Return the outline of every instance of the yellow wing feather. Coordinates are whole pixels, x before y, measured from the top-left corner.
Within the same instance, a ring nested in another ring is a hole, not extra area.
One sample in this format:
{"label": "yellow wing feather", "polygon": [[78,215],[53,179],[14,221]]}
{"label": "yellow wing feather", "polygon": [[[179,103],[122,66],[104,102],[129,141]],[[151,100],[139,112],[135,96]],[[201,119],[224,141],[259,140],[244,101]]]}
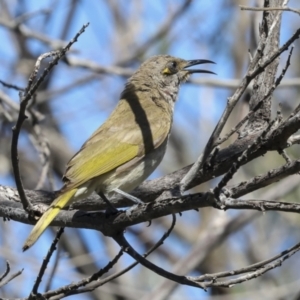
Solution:
{"label": "yellow wing feather", "polygon": [[[102,145],[97,143],[90,145],[88,151],[81,150],[70,162],[69,167],[67,171],[65,176],[71,183],[67,185],[71,187],[77,187],[91,179],[106,173],[114,169],[136,157],[139,151],[139,147],[137,145],[123,144],[119,144],[110,149],[104,149],[104,151],[100,149],[96,151]],[[93,148],[95,148],[95,152],[93,152]]]}

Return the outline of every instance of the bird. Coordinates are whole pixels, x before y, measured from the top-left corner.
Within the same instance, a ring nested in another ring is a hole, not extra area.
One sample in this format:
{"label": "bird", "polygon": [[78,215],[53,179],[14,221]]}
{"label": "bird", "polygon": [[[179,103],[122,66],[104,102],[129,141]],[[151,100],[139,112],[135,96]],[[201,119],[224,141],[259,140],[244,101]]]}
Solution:
{"label": "bird", "polygon": [[127,194],[140,184],[155,170],[162,160],[166,150],[173,120],[174,105],[177,100],[180,85],[186,81],[192,73],[216,73],[206,70],[189,68],[193,66],[208,63],[214,63],[213,61],[204,59],[186,60],[168,55],[157,55],[145,60],[127,81],[124,89],[121,93],[120,98],[116,107],[105,122],[100,126],[82,146],[80,150],[71,158],[67,165],[63,180],[63,186],[60,190],[58,196],[39,219],[25,242],[23,248],[23,252],[33,245],[61,210],[75,201],[81,200],[89,196],[92,192],[96,192],[107,204],[113,211],[113,208],[108,199],[115,193],[119,193],[132,200],[136,198]]}

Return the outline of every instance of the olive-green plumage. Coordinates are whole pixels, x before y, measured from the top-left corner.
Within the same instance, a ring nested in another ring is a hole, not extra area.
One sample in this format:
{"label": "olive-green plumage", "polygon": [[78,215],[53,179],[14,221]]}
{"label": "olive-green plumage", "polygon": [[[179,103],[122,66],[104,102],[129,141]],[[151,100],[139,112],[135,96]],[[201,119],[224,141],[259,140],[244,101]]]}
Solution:
{"label": "olive-green plumage", "polygon": [[177,98],[180,84],[186,80],[191,73],[213,73],[209,71],[185,68],[202,63],[213,63],[207,60],[196,60],[188,61],[167,55],[159,55],[151,58],[144,62],[128,81],[121,96],[117,106],[108,119],[94,133],[68,163],[66,172],[63,178],[64,184],[59,195],[49,207],[34,227],[24,245],[23,251],[33,245],[63,207],[69,205],[73,202],[85,198],[94,191],[103,193],[110,196],[116,188],[128,193],[137,186],[151,174],[161,161],[165,152],[172,123],[174,104]]}

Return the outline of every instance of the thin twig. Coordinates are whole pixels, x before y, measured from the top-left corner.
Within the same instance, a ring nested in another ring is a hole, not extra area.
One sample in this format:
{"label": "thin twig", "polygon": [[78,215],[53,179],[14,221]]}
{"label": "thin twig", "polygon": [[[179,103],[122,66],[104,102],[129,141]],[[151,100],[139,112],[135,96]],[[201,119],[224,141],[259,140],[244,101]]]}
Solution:
{"label": "thin twig", "polygon": [[[50,291],[42,295],[45,297],[51,297],[55,295],[59,298],[60,297],[67,294],[67,295],[71,295],[83,293],[94,290],[95,289],[119,277],[127,272],[139,264],[138,262],[134,262],[127,267],[120,271],[107,277],[102,280],[99,280],[82,289],[78,289],[80,287],[77,283],[66,286],[61,288],[54,291]],[[160,246],[161,246],[166,239],[171,233],[175,226],[176,222],[176,218],[175,214],[172,214],[172,222],[170,227],[167,232],[164,233],[164,234],[158,242],[148,251],[143,255],[143,257],[147,257],[149,255],[154,251]],[[75,290],[75,286],[77,287],[78,290]],[[122,252],[123,254],[123,250],[121,248]],[[84,281],[80,282],[84,283]]]}
{"label": "thin twig", "polygon": [[230,130],[230,132],[225,135],[224,136],[224,137],[219,139],[215,144],[217,146],[223,143],[236,132],[241,128],[243,124],[244,124],[248,121],[250,117],[252,117],[255,112],[260,108],[263,102],[264,101],[259,101],[261,102],[258,102],[254,109],[249,112],[235,127]]}
{"label": "thin twig", "polygon": [[212,274],[205,274],[198,277],[199,282],[200,281],[211,280],[216,280],[217,278],[228,277],[237,275],[249,272],[255,271],[260,268],[265,266],[268,264],[297,249],[300,247],[300,242],[292,247],[268,259],[253,264],[246,267],[228,271],[220,272]]}
{"label": "thin twig", "polygon": [[[34,69],[29,78],[27,88],[26,86],[25,92],[23,98],[25,99],[21,99],[22,102],[27,101],[29,101],[35,92],[37,88],[35,90],[31,91],[31,88],[36,79],[38,73],[41,67],[41,64],[44,59],[51,57],[57,58],[58,57],[61,55],[62,50],[54,50],[43,54],[39,56],[35,64],[35,65]],[[45,68],[44,73],[47,73],[46,76],[48,74],[50,70],[47,72]],[[58,58],[55,64],[56,65],[59,59]],[[51,64],[50,62],[49,66],[49,68]]]}
{"label": "thin twig", "polygon": [[21,270],[15,273],[8,277],[0,283],[0,288],[4,286],[14,279],[15,278],[20,275],[21,275],[24,269],[21,269]]}
{"label": "thin twig", "polygon": [[300,161],[297,160],[286,164],[278,168],[269,170],[269,171],[263,174],[258,175],[252,178],[247,181],[240,182],[237,184],[228,187],[229,194],[234,198],[237,198],[259,189],[267,186],[273,183],[283,179],[291,175],[298,173],[300,170]]}
{"label": "thin twig", "polygon": [[44,274],[50,260],[53,254],[56,249],[56,246],[60,238],[64,231],[64,229],[62,226],[58,231],[55,238],[52,243],[45,258],[44,259],[42,264],[38,275],[36,280],[29,297],[29,300],[34,298],[38,291],[38,288],[42,280],[42,278]]}
{"label": "thin twig", "polygon": [[59,264],[61,249],[61,244],[58,244],[56,254],[55,260],[52,268],[47,282],[45,286],[45,291],[47,291],[51,288],[51,284],[54,278],[55,273]]}
{"label": "thin twig", "polygon": [[290,49],[288,57],[286,61],[285,67],[283,68],[281,73],[277,79],[276,78],[275,84],[275,88],[279,86],[282,80],[285,75],[288,68],[289,68],[290,64],[291,57],[294,49],[294,45],[291,45],[291,49]]}
{"label": "thin twig", "polygon": [[2,273],[4,274],[0,276],[0,282],[7,276],[10,271],[10,265],[8,261],[6,261],[6,269],[4,273]]}
{"label": "thin twig", "polygon": [[221,191],[232,178],[239,168],[240,168],[241,164],[247,160],[248,155],[259,148],[262,141],[269,132],[269,131],[272,127],[274,125],[275,121],[271,121],[268,125],[261,133],[246,150],[242,153],[232,165],[232,166],[229,170],[223,177],[216,187],[215,187],[213,191],[215,196],[218,198],[220,194]]}
{"label": "thin twig", "polygon": [[[300,242],[294,246],[287,250],[286,250],[272,258],[265,261],[265,265],[263,262],[257,264],[258,266],[256,271],[252,271],[250,269],[248,274],[240,276],[236,278],[225,281],[216,281],[212,280],[205,285],[208,287],[212,286],[225,287],[229,288],[233,286],[233,285],[237,284],[256,278],[273,269],[281,266],[284,261],[288,259],[300,250]],[[218,274],[224,275],[226,273],[226,276],[240,274],[239,271],[244,274],[243,269],[232,271],[232,274],[228,274],[230,272],[224,272]],[[253,268],[253,264],[247,268]],[[266,262],[271,261],[268,263]],[[225,276],[220,276],[223,277]]]}
{"label": "thin twig", "polygon": [[25,89],[15,85],[7,83],[2,80],[0,80],[0,83],[5,87],[17,90],[18,91],[24,91]]}
{"label": "thin twig", "polygon": [[[35,93],[38,88],[45,78],[50,71],[66,53],[70,48],[77,40],[80,35],[84,32],[86,28],[89,24],[87,22],[75,36],[62,50],[58,51],[53,51],[44,54],[40,56],[37,60],[34,71],[32,73],[28,81],[28,84],[25,90],[24,94],[21,98],[20,108],[17,122],[13,129],[11,148],[11,157],[14,174],[15,179],[20,198],[25,210],[31,215],[33,214],[33,208],[31,204],[28,200],[24,191],[23,184],[21,178],[19,166],[18,149],[18,144],[19,136],[22,125],[26,118],[25,112],[29,101]],[[40,67],[41,62],[44,58],[55,55],[55,58],[50,62],[48,67],[44,70],[41,76],[36,80],[36,77]]]}
{"label": "thin twig", "polygon": [[[51,295],[51,299],[55,300],[56,299],[61,299],[62,296],[67,296],[75,294],[79,294],[86,291],[81,291],[82,289],[78,290],[80,287],[85,286],[91,282],[96,281],[103,275],[106,273],[116,264],[123,254],[124,250],[121,248],[119,252],[105,267],[100,269],[99,271],[88,277],[74,284],[75,283],[66,286],[54,291],[49,291],[42,296],[46,297],[50,297]],[[57,297],[52,297],[55,296]]]}
{"label": "thin twig", "polygon": [[285,11],[292,12],[296,13],[300,15],[300,10],[287,7],[266,7],[268,8],[262,7],[250,7],[242,5],[240,5],[241,10],[256,11]]}

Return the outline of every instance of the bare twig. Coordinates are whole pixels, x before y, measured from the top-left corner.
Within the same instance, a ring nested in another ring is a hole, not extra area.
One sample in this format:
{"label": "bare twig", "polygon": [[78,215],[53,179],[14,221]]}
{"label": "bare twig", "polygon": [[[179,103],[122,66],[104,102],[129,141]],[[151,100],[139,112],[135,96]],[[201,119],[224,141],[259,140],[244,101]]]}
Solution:
{"label": "bare twig", "polygon": [[232,196],[232,197],[237,198],[247,194],[253,191],[267,186],[282,179],[287,177],[300,171],[300,161],[293,161],[282,166],[276,169],[269,170],[267,173],[256,176],[247,181],[244,181],[237,184],[228,188],[229,192]]}
{"label": "bare twig", "polygon": [[[294,246],[271,258],[248,267],[226,272],[222,272],[214,274],[213,273],[211,278],[207,273],[207,280],[211,280],[207,285],[207,287],[212,286],[216,286],[225,287],[229,288],[236,284],[240,283],[256,278],[273,269],[281,266],[283,262],[292,256],[300,250],[300,242]],[[234,275],[246,273],[246,272],[250,272],[248,274],[240,276],[236,278],[225,281],[216,281],[215,278],[230,276],[234,276]],[[202,282],[203,279],[199,280]]]}
{"label": "bare twig", "polygon": [[[110,281],[119,277],[127,272],[140,263],[134,262],[127,267],[122,270],[111,275],[101,280],[97,280],[96,282],[90,284],[84,288],[78,289],[80,286],[84,286],[86,281],[84,280],[89,280],[89,278],[85,279],[80,282],[83,284],[78,283],[72,284],[61,288],[54,291],[49,291],[42,295],[45,297],[50,297],[57,296],[52,299],[55,300],[62,296],[78,294],[87,292],[95,289],[105,284]],[[171,233],[176,223],[176,218],[175,214],[172,214],[172,222],[170,227],[167,232],[165,232],[161,239],[148,251],[142,257],[146,257],[154,251],[160,246],[161,246],[166,239]],[[122,254],[124,249],[121,248]],[[91,277],[95,275],[94,273]]]}
{"label": "bare twig", "polygon": [[262,101],[260,101],[253,110],[250,111],[235,127],[230,130],[230,132],[225,135],[224,136],[224,137],[219,139],[215,144],[217,146],[223,143],[236,132],[246,123],[249,119],[260,107],[262,103]]}
{"label": "bare twig", "polygon": [[4,273],[0,276],[0,282],[7,276],[10,271],[10,265],[8,261],[6,261],[6,269]]}
{"label": "bare twig", "polygon": [[268,127],[264,129],[261,133],[253,142],[237,159],[232,165],[232,166],[229,170],[223,177],[216,187],[214,189],[214,195],[218,198],[222,189],[223,188],[224,188],[229,181],[237,171],[245,160],[247,160],[248,155],[253,151],[254,151],[260,147],[262,142],[265,137],[269,132],[275,122],[276,121],[273,121],[269,123]]}
{"label": "bare twig", "polygon": [[[35,68],[30,77],[26,88],[24,94],[21,98],[20,109],[17,122],[13,129],[13,133],[11,147],[11,156],[12,164],[14,172],[15,179],[19,194],[25,210],[31,214],[33,213],[33,209],[25,194],[20,174],[19,166],[18,151],[18,141],[20,132],[22,125],[26,118],[25,112],[29,101],[32,97],[49,72],[66,53],[70,48],[77,40],[80,35],[84,32],[86,28],[89,24],[85,24],[81,29],[75,36],[62,50],[58,51],[53,51],[44,54],[39,57],[36,63]],[[44,58],[55,55],[55,58],[50,62],[48,67],[44,70],[41,76],[36,80],[36,77],[40,67],[41,62]]]}
{"label": "bare twig", "polygon": [[55,238],[52,243],[45,258],[44,259],[42,264],[38,275],[34,285],[30,294],[29,299],[34,299],[38,291],[38,288],[42,280],[42,278],[44,274],[50,260],[53,254],[56,249],[56,246],[60,238],[64,231],[64,229],[62,226],[58,231]]}
{"label": "bare twig", "polygon": [[20,275],[21,275],[24,269],[22,269],[19,271],[15,273],[14,273],[6,278],[7,279],[3,279],[8,275],[9,270],[10,272],[8,261],[7,264],[7,268],[5,272],[2,276],[0,280],[0,288],[6,285],[7,284],[15,278]]}
{"label": "bare twig", "polygon": [[[119,252],[105,267],[100,269],[99,271],[88,277],[76,283],[71,284],[61,288],[54,291],[50,291],[44,294],[43,296],[52,297],[50,298],[54,300],[57,299],[61,299],[62,296],[67,296],[81,293],[86,292],[86,290],[82,291],[82,289],[78,290],[81,287],[85,286],[94,281],[96,281],[103,275],[109,271],[118,261],[123,254],[124,250],[121,248]],[[95,289],[96,287],[92,289],[87,289],[87,291],[90,291]]]}
{"label": "bare twig", "polygon": [[0,80],[0,83],[5,87],[17,90],[18,91],[24,91],[25,89],[15,85],[8,83],[7,83],[2,80]]}
{"label": "bare twig", "polygon": [[54,278],[54,276],[56,272],[57,268],[59,264],[61,249],[62,249],[60,244],[58,244],[55,260],[52,268],[47,282],[45,286],[45,291],[47,291],[51,288],[51,284]]}
{"label": "bare twig", "polygon": [[225,271],[212,274],[207,274],[199,276],[198,279],[199,281],[212,280],[216,280],[217,278],[228,277],[241,274],[246,273],[251,271],[252,272],[257,270],[278,259],[295,250],[299,251],[300,243],[298,243],[292,247],[270,258],[254,264],[248,266],[244,268],[240,268],[236,270]]}
{"label": "bare twig", "polygon": [[283,68],[281,73],[279,77],[276,79],[275,83],[275,87],[274,89],[280,85],[282,80],[285,75],[288,68],[289,68],[290,64],[291,57],[294,49],[294,45],[291,45],[291,46],[288,57],[286,61],[285,67]]}
{"label": "bare twig", "polygon": [[292,12],[296,13],[300,15],[300,10],[291,8],[289,7],[256,7],[250,7],[242,5],[240,5],[241,10],[256,11],[285,11]]}

